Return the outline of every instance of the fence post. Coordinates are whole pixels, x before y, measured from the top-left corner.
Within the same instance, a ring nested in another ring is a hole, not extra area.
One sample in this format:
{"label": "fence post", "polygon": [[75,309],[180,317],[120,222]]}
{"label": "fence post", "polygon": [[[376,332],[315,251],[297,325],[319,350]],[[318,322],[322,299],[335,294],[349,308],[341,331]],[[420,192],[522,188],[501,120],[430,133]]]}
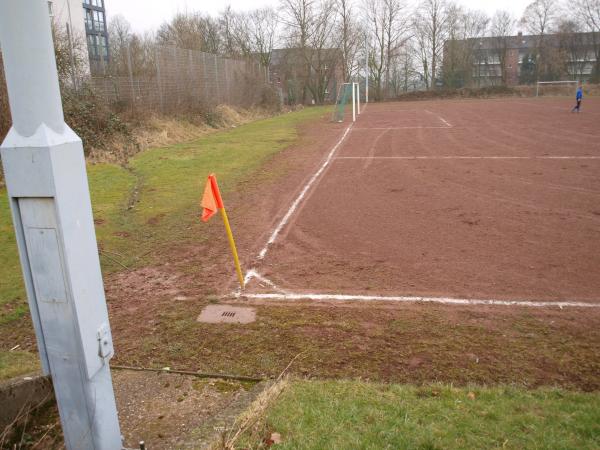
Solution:
{"label": "fence post", "polygon": [[159,46],[155,47],[155,58],[156,62],[157,80],[158,89],[159,97],[160,109],[164,114],[164,101],[163,96],[161,76],[160,63]]}
{"label": "fence post", "polygon": [[47,2],[39,0],[0,1],[0,35],[13,126],[0,147],[6,184],[27,295],[43,370],[51,375],[59,410],[66,448],[70,450],[112,450],[122,448],[121,438],[109,365],[113,350],[96,240],[82,144],[81,140],[64,122]]}
{"label": "fence post", "polygon": [[202,81],[203,79],[202,85],[203,89],[202,94],[205,100],[208,96],[208,91],[207,87],[208,85],[208,78],[206,60],[206,53],[202,52],[203,77]]}
{"label": "fence post", "polygon": [[224,68],[225,90],[225,102],[230,103],[231,103],[231,93],[229,83],[229,67],[228,60],[229,59],[225,58],[223,59],[224,63]]}
{"label": "fence post", "polygon": [[175,78],[175,83],[171,82],[171,85],[175,87],[177,99],[176,108],[179,108],[181,105],[181,88],[180,88],[182,84],[181,73],[179,65],[179,52],[177,47],[173,47],[173,62],[172,66],[176,67],[174,70]]}
{"label": "fence post", "polygon": [[129,80],[131,92],[132,100],[132,109],[134,108],[135,104],[135,90],[133,76],[131,59],[129,42],[128,42],[126,47],[127,61]]}
{"label": "fence post", "polygon": [[192,50],[188,50],[188,78],[187,89],[192,100],[196,99],[195,90],[194,76],[193,65],[193,55]]}
{"label": "fence post", "polygon": [[216,89],[217,97],[217,104],[220,103],[220,91],[218,73],[218,59],[216,54],[214,54],[215,74]]}

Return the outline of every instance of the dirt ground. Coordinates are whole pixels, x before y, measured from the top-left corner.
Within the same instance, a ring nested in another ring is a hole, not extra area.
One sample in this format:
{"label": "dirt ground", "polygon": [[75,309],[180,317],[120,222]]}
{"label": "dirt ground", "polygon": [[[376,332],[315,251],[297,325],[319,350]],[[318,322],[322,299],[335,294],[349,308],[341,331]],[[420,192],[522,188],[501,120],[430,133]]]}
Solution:
{"label": "dirt ground", "polygon": [[359,118],[328,166],[263,260],[255,268],[282,289],[295,292],[437,296],[518,300],[600,301],[600,103],[590,102],[582,114],[570,114],[568,100],[518,100],[501,100],[371,104]]}

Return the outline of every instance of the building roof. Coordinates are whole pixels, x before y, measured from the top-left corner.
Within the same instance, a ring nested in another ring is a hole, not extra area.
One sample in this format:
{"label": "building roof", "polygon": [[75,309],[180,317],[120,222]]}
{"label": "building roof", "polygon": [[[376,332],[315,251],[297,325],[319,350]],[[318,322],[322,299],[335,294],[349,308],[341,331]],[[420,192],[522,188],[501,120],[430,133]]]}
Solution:
{"label": "building roof", "polygon": [[[490,50],[498,49],[500,39],[507,39],[503,43],[507,48],[525,50],[535,48],[542,37],[541,35],[525,35],[519,34],[515,36],[507,36],[506,38],[494,36],[476,38],[472,38],[464,40],[454,40],[454,42],[467,42],[471,44],[473,49]],[[580,45],[594,45],[594,33],[587,32],[585,33],[573,33],[578,37]],[[561,40],[567,34],[559,33],[542,36],[544,40],[554,46],[560,46]],[[596,32],[596,40],[600,42],[600,37]],[[453,41],[449,39],[446,44]]]}

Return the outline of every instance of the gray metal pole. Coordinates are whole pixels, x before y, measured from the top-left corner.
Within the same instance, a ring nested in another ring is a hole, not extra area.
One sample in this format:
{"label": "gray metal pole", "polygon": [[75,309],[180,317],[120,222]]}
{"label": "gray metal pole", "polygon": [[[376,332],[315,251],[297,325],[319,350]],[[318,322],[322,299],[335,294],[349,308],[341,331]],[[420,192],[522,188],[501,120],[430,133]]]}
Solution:
{"label": "gray metal pole", "polygon": [[368,54],[369,48],[368,43],[368,39],[369,38],[365,37],[365,103],[369,103],[369,69]]}
{"label": "gray metal pole", "polygon": [[121,448],[121,439],[109,366],[113,350],[101,275],[81,140],[64,122],[47,5],[46,0],[0,0],[0,36],[13,126],[0,148],[27,294],[44,372],[51,375],[58,404],[67,449],[113,450]]}

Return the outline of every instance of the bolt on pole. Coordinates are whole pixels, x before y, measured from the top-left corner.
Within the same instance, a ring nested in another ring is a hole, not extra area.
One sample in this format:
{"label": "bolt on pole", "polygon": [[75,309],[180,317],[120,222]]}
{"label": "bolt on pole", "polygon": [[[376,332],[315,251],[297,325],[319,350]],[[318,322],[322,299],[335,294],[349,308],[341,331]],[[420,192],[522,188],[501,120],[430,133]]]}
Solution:
{"label": "bolt on pole", "polygon": [[12,120],[12,126],[0,149],[22,269],[43,371],[52,377],[67,450],[114,450],[122,447],[109,363],[113,350],[96,240],[82,144],[81,140],[64,122],[47,2],[43,0],[0,0],[0,45],[2,49]]}

